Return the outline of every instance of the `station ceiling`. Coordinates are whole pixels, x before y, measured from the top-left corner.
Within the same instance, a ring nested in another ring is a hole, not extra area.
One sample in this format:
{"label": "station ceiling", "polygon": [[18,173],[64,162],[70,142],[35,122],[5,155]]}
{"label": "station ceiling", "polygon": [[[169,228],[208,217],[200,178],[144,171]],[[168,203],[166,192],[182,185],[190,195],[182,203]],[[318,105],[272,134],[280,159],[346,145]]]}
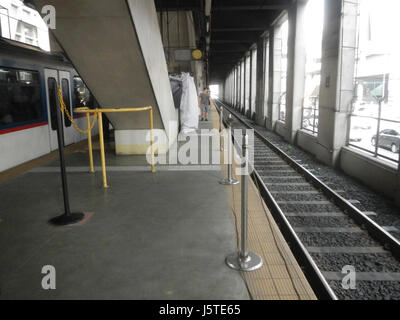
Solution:
{"label": "station ceiling", "polygon": [[267,29],[270,25],[283,11],[289,7],[293,0],[211,0],[211,31],[208,35],[205,30],[206,26],[205,8],[207,0],[155,0],[157,10],[189,10],[194,12],[195,21],[198,26],[198,31],[200,35],[210,36],[209,54],[208,58],[209,68],[210,82],[222,81],[233,67],[238,61]]}
{"label": "station ceiling", "polygon": [[[208,63],[210,82],[216,82],[224,80],[227,74],[239,60],[268,28],[273,21],[282,13],[282,11],[288,8],[294,0],[155,0],[157,11],[192,11],[193,13],[197,34],[200,34],[198,47],[202,49],[209,48],[208,53]],[[207,20],[205,12],[211,3],[211,15],[210,32],[207,34]],[[30,3],[32,0],[24,0],[25,3]],[[206,45],[208,38],[209,46]]]}

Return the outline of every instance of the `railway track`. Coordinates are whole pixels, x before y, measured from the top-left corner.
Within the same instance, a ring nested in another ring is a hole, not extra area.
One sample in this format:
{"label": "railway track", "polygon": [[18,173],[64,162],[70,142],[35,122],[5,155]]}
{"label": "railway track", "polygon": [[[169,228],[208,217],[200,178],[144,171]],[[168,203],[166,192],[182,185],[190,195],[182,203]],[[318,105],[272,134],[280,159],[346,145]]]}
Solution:
{"label": "railway track", "polygon": [[[400,299],[400,242],[361,211],[355,207],[357,200],[346,200],[341,194],[342,190],[333,190],[314,175],[303,165],[292,159],[276,145],[254,130],[254,144],[252,152],[254,159],[252,178],[258,186],[261,194],[316,294],[321,299]],[[255,129],[233,109],[217,100],[216,104],[218,109],[222,106],[234,116],[233,129]],[[355,288],[344,288],[343,284],[350,284],[343,280],[352,267],[355,272]],[[240,147],[240,141],[234,143]]]}

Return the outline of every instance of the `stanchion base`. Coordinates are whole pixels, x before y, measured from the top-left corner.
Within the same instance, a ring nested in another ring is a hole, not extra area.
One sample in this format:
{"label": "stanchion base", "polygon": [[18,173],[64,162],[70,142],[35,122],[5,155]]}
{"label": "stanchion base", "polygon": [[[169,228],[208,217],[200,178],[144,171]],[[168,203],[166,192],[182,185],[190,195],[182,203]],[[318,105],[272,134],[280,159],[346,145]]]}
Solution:
{"label": "stanchion base", "polygon": [[224,179],[219,182],[222,185],[235,185],[239,184],[239,181],[235,179]]}
{"label": "stanchion base", "polygon": [[226,264],[231,268],[235,270],[243,271],[247,272],[254,271],[262,267],[263,263],[263,261],[261,257],[257,254],[252,252],[248,252],[248,257],[246,261],[241,258],[239,253],[234,253],[226,257]]}
{"label": "stanchion base", "polygon": [[49,220],[49,223],[58,226],[62,226],[74,224],[79,222],[84,219],[84,214],[82,213],[72,213],[69,215],[63,214],[63,215],[53,218]]}

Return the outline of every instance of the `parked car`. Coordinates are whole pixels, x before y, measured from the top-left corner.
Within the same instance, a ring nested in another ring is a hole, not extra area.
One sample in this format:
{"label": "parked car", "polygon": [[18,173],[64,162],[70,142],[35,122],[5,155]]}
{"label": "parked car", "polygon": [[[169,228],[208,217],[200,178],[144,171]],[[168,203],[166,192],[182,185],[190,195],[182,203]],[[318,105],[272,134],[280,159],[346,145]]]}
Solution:
{"label": "parked car", "polygon": [[[381,148],[389,149],[394,153],[398,153],[400,148],[400,134],[398,131],[391,129],[387,129],[382,131],[379,133],[379,143],[378,147],[383,147]],[[376,147],[377,139],[377,135],[374,135],[371,140],[372,145]]]}

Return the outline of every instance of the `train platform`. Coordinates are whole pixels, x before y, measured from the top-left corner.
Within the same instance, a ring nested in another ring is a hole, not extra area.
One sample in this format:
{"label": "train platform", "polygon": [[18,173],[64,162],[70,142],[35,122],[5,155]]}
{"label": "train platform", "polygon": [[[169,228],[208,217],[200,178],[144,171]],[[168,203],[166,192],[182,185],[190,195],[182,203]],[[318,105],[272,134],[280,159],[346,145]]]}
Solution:
{"label": "train platform", "polygon": [[[110,189],[101,189],[100,159],[95,147],[96,174],[89,174],[86,145],[81,143],[67,148],[66,162],[72,211],[85,212],[85,218],[80,224],[64,227],[53,227],[47,221],[63,212],[63,204],[57,154],[54,153],[0,174],[0,251],[0,299],[242,299],[276,300],[281,299],[316,299],[314,294],[253,183],[249,178],[249,249],[260,254],[264,261],[263,267],[255,272],[241,273],[228,268],[224,260],[227,255],[238,250],[240,211],[240,185],[225,187],[217,183],[225,176],[225,165],[204,165],[192,166],[166,164],[156,166],[156,173],[152,173],[143,156],[115,156],[112,145],[108,146],[106,154]],[[44,276],[41,271],[47,264],[56,268],[56,290],[43,290],[41,283]],[[210,122],[200,122],[200,129],[218,128],[218,114],[213,107]],[[210,145],[211,154],[221,152]]]}

